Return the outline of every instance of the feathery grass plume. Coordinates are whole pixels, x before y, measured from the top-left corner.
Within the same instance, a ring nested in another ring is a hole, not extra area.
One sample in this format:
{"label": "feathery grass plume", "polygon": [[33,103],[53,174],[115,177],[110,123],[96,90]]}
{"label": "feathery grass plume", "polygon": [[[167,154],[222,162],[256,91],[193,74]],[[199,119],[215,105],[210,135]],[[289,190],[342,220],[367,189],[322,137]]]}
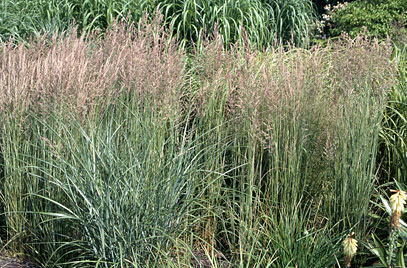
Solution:
{"label": "feathery grass plume", "polygon": [[391,221],[391,226],[392,230],[395,227],[400,228],[400,218],[403,211],[404,213],[404,206],[406,202],[407,196],[405,191],[399,190],[392,190],[390,191],[395,193],[390,197],[390,199],[392,212]]}
{"label": "feathery grass plume", "polygon": [[174,42],[169,40],[169,35],[160,24],[162,17],[158,15],[149,23],[145,20],[138,30],[135,26],[120,22],[114,21],[101,40],[95,33],[78,37],[74,27],[61,37],[54,35],[50,38],[45,34],[31,42],[27,48],[24,44],[15,44],[11,41],[0,48],[0,112],[6,107],[14,111],[32,111],[44,113],[64,108],[69,108],[84,116],[92,115],[99,101],[105,102],[117,97],[123,91],[137,95],[133,99],[139,104],[149,103],[161,108],[163,116],[176,110],[175,106],[179,103],[177,92],[182,79],[183,65],[183,53]]}
{"label": "feathery grass plume", "polygon": [[353,233],[349,234],[347,238],[343,241],[343,245],[345,262],[346,267],[350,267],[352,258],[353,258],[357,251],[358,244],[357,240],[353,238],[355,234],[352,232]]}

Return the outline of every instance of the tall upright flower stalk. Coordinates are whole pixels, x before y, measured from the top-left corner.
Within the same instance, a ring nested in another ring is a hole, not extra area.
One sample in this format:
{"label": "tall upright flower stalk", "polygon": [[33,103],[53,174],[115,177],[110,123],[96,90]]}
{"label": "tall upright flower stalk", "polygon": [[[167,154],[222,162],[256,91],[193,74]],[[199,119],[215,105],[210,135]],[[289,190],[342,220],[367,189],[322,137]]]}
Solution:
{"label": "tall upright flower stalk", "polygon": [[406,202],[407,196],[405,191],[399,190],[392,190],[390,191],[395,193],[390,197],[390,198],[392,213],[390,225],[391,225],[391,227],[392,231],[395,227],[400,228],[400,218],[403,211],[404,213],[404,206]]}
{"label": "tall upright flower stalk", "polygon": [[407,196],[405,191],[399,190],[390,190],[395,193],[390,197],[390,200],[392,213],[390,221],[390,225],[389,246],[389,253],[387,257],[387,267],[392,267],[392,262],[393,256],[397,247],[396,242],[397,244],[397,239],[399,234],[398,232],[400,228],[400,219],[401,215],[404,211],[404,206],[406,202]]}
{"label": "tall upright flower stalk", "polygon": [[351,265],[352,258],[354,257],[357,251],[358,244],[357,240],[353,238],[355,234],[353,231],[352,233],[348,235],[348,236],[343,242],[344,251],[344,255],[345,263],[346,267],[350,267]]}

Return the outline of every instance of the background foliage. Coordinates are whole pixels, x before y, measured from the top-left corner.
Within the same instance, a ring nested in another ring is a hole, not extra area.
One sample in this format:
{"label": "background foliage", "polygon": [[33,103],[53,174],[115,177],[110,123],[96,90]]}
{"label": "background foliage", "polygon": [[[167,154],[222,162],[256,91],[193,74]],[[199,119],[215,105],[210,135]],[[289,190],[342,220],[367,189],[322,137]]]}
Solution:
{"label": "background foliage", "polygon": [[385,38],[387,34],[395,35],[394,28],[404,28],[407,24],[407,2],[403,0],[361,0],[347,3],[345,8],[338,10],[332,14],[332,27],[329,32],[331,36],[337,36],[344,32],[348,33],[353,37],[365,31],[369,35],[381,38]]}
{"label": "background foliage", "polygon": [[72,0],[62,1],[58,0],[50,1],[34,0],[26,1],[20,0],[16,1],[6,0],[0,4],[0,41],[6,41],[11,37],[24,40],[31,35],[39,36],[40,32],[52,33],[65,30],[74,22],[80,30],[90,31],[96,29],[104,30],[111,25],[114,18],[125,19],[129,22],[138,24],[145,13],[152,14],[156,11],[160,12],[164,17],[163,24],[170,28],[173,35],[184,43],[199,42],[203,35],[213,36],[215,25],[225,44],[231,44],[238,40],[242,41],[242,26],[246,31],[248,39],[254,45],[262,47],[278,43],[286,43],[293,40],[300,45],[307,45],[308,35],[316,18],[314,8],[311,0],[292,1],[270,0],[266,1],[254,0],[208,0],[198,1],[186,0],[168,1],[164,0],[156,1],[148,0],[142,1],[122,0],[118,1],[104,0],[88,0],[82,1]]}

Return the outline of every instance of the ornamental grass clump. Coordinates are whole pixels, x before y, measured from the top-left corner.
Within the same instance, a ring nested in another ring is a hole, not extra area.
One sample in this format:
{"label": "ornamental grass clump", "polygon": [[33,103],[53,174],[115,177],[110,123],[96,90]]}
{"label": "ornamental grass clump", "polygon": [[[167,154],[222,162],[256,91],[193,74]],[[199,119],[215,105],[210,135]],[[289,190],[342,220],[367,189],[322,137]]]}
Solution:
{"label": "ornamental grass clump", "polygon": [[[215,237],[222,237],[225,242],[219,245],[240,253],[239,258],[250,267],[268,258],[273,259],[276,266],[321,267],[332,267],[332,256],[341,243],[343,238],[333,238],[328,234],[343,233],[356,226],[358,237],[365,237],[371,223],[367,215],[376,180],[375,173],[375,158],[379,125],[386,100],[386,95],[394,81],[394,66],[390,59],[391,49],[388,43],[382,43],[358,37],[307,50],[290,47],[284,49],[276,48],[263,52],[247,47],[234,47],[227,51],[222,50],[221,42],[206,47],[195,61],[196,75],[202,86],[196,92],[195,113],[206,131],[216,128],[212,142],[221,148],[219,141],[229,141],[229,146],[217,164],[207,168],[222,174],[208,199],[208,215],[214,215],[211,210],[219,213],[215,220],[209,220],[211,228],[200,228],[212,232],[207,241],[216,241]],[[313,232],[314,238],[304,234]],[[281,245],[286,245],[285,250],[281,250]]]}
{"label": "ornamental grass clump", "polygon": [[183,82],[183,52],[170,39],[157,20],[139,27],[118,23],[113,26],[100,38],[95,34],[77,36],[75,31],[49,38],[46,34],[26,45],[10,42],[0,47],[0,178],[1,235],[7,242],[7,249],[22,254],[29,254],[45,267],[55,267],[65,262],[80,262],[91,267],[135,267],[154,260],[153,252],[158,252],[171,243],[169,237],[179,226],[193,185],[189,184],[199,153],[193,149],[193,143],[186,144],[186,135],[179,134],[180,86]]}

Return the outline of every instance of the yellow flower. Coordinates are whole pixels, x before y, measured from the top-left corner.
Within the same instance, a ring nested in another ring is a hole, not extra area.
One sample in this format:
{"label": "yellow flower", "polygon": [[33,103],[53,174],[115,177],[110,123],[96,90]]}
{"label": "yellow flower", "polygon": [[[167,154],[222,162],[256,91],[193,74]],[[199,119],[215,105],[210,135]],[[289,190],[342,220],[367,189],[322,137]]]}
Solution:
{"label": "yellow flower", "polygon": [[352,266],[351,265],[351,261],[354,255],[356,254],[357,250],[357,240],[353,238],[354,234],[354,232],[353,232],[343,241],[344,253],[345,265],[348,267]]}
{"label": "yellow flower", "polygon": [[354,233],[351,233],[343,242],[344,252],[345,256],[353,257],[356,254],[357,250],[357,240],[353,238]]}
{"label": "yellow flower", "polygon": [[404,205],[406,202],[407,196],[405,191],[397,190],[392,190],[390,191],[395,192],[390,198],[392,212],[396,214],[401,214],[403,211],[404,213]]}

